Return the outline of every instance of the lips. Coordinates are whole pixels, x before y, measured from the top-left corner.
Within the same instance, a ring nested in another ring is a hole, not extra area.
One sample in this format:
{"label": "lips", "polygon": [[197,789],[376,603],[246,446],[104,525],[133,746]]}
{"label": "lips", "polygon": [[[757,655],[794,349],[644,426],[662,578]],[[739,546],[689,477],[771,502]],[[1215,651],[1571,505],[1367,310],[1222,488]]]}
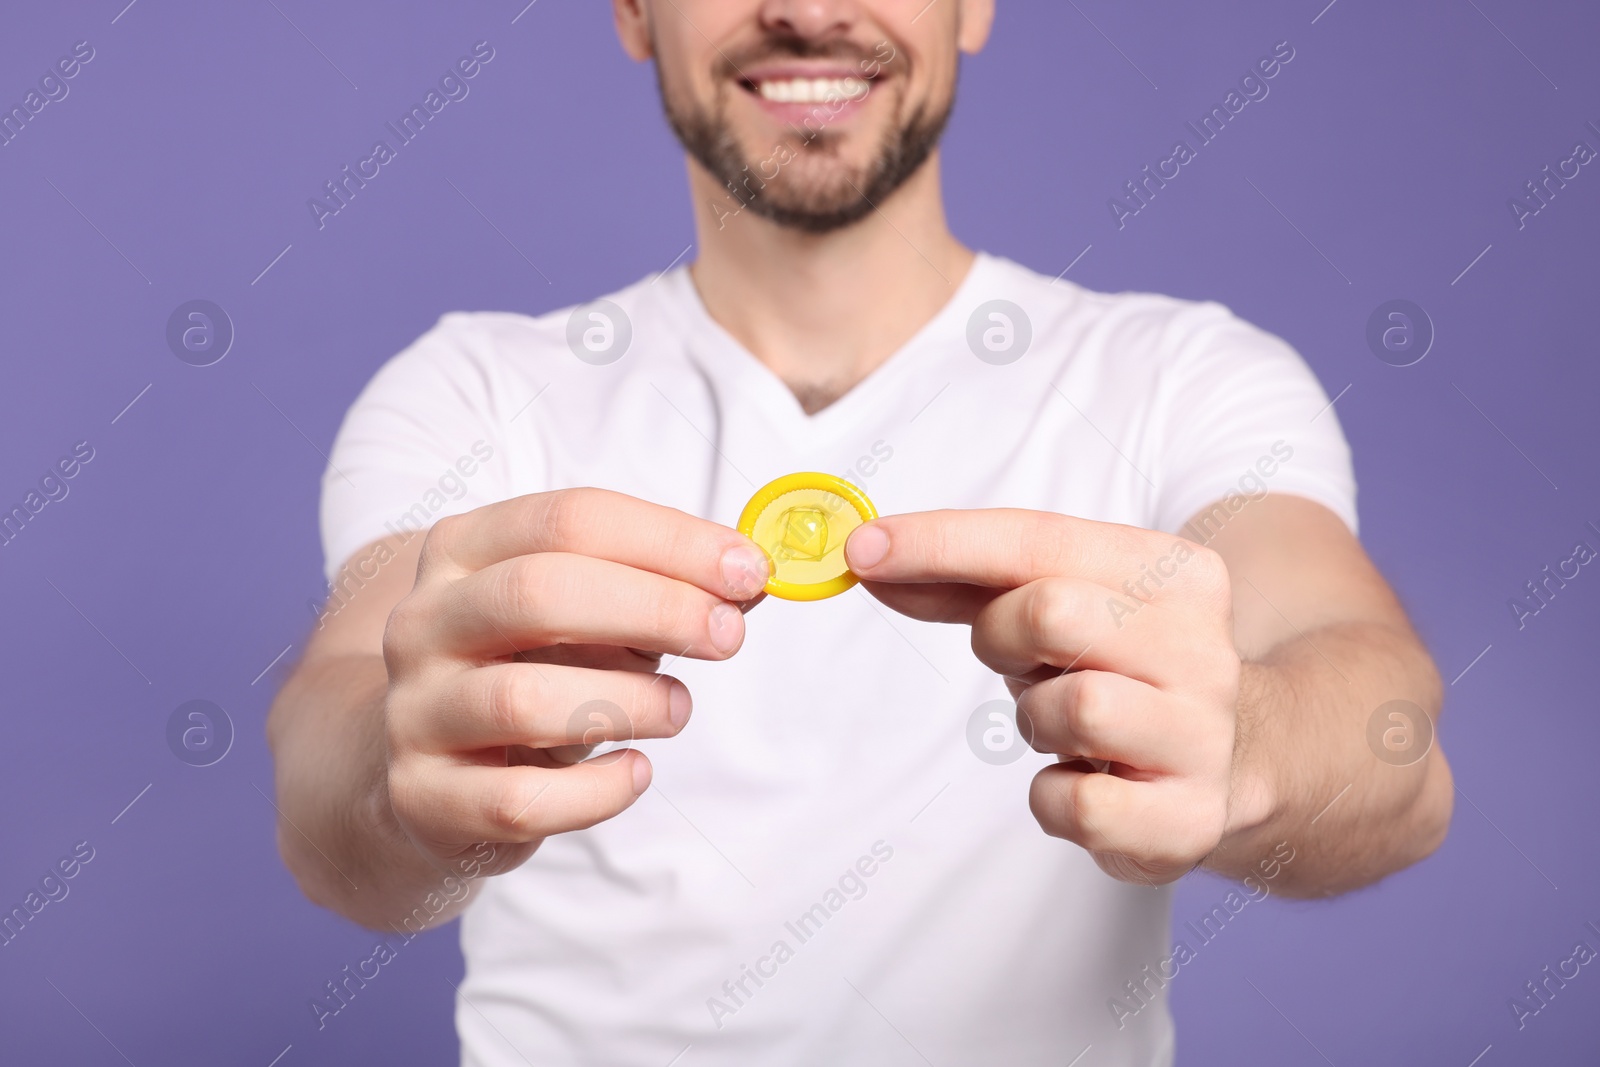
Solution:
{"label": "lips", "polygon": [[747,87],[764,100],[775,103],[819,104],[858,100],[866,96],[869,90],[869,82],[864,78],[850,75],[825,77],[789,76],[764,77],[746,82]]}
{"label": "lips", "polygon": [[846,123],[860,109],[875,87],[876,77],[864,74],[859,65],[842,63],[836,60],[828,63],[789,62],[765,66],[753,65],[740,72],[737,82],[770,118],[786,126],[810,128]]}

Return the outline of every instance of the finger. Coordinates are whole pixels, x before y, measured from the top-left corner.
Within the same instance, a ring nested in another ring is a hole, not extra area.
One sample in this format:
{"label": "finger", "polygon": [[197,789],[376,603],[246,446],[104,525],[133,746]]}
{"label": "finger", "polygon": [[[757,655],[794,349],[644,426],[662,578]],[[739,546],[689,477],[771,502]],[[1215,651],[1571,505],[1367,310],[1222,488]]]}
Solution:
{"label": "finger", "polygon": [[431,529],[420,571],[457,577],[518,556],[546,552],[578,553],[675,578],[723,598],[742,602],[762,591],[770,571],[766,553],[736,530],[677,510],[606,490],[583,488],[528,495],[488,505],[439,522]]}
{"label": "finger", "polygon": [[1181,876],[1214,849],[1221,836],[1226,812],[1222,804],[1200,801],[1174,783],[1133,782],[1111,774],[1091,772],[1069,764],[1056,764],[1038,772],[1030,788],[1029,807],[1046,833],[1075,842],[1096,855],[1096,860],[1109,869],[1131,866],[1142,878],[1158,885]]}
{"label": "finger", "polygon": [[501,842],[491,846],[486,842],[475,842],[456,848],[452,848],[449,853],[440,857],[464,879],[482,879],[509,872],[518,868],[530,858],[537,849],[539,842],[509,844]]}
{"label": "finger", "polygon": [[878,518],[853,530],[845,547],[845,557],[856,576],[878,582],[958,582],[1009,589],[1048,575],[1068,575],[1120,589],[1124,581],[1156,581],[1143,577],[1154,569],[1174,580],[1203,549],[1168,534],[1048,512],[1001,508],[961,511],[930,511]]}
{"label": "finger", "polygon": [[1194,715],[1183,715],[1167,695],[1147,684],[1115,673],[1087,670],[1063,674],[1025,689],[1017,703],[1019,727],[1026,721],[1024,735],[1036,751],[1112,762],[1134,769],[1142,776],[1179,772],[1194,746],[1205,739]]}
{"label": "finger", "polygon": [[549,663],[599,670],[617,670],[654,673],[661,664],[662,654],[606,645],[588,644],[564,644],[520,651],[515,658],[519,662],[544,664]]}
{"label": "finger", "polygon": [[1149,536],[1147,531],[1045,512],[1005,508],[933,511],[886,516],[856,528],[845,546],[845,556],[856,575],[881,582],[959,582],[1009,589],[1048,574],[1069,574],[1092,581],[1100,578],[1120,580],[1129,567],[1138,570],[1137,553]]}
{"label": "finger", "polygon": [[705,659],[724,659],[736,650],[744,637],[744,619],[737,607],[688,583],[610,561],[582,555],[548,552],[508,559],[429,591],[427,603],[405,611],[401,624],[419,629],[411,637],[432,647],[464,655],[500,656],[553,644],[608,644],[640,651]]}
{"label": "finger", "polygon": [[1160,687],[1178,684],[1192,676],[1197,663],[1211,669],[1220,658],[1215,630],[1219,623],[1188,615],[1167,604],[1137,604],[1135,609],[1100,585],[1070,578],[1041,578],[995,598],[973,619],[973,649],[979,659],[1002,676],[1021,677],[1040,668],[1108,670],[1124,674]]}
{"label": "finger", "polygon": [[899,584],[886,582],[862,581],[862,586],[876,599],[898,613],[923,621],[949,623],[970,624],[978,611],[998,594],[997,590],[957,583],[917,583]]}
{"label": "finger", "polygon": [[462,765],[432,758],[418,761],[419,767],[413,772],[403,765],[391,771],[390,797],[398,815],[414,832],[439,845],[466,844],[479,841],[528,843],[554,834],[587,828],[614,816],[629,807],[649,784],[652,768],[642,753],[633,750],[614,760],[608,757],[564,767]]}
{"label": "finger", "polygon": [[585,745],[673,736],[683,729],[693,704],[684,683],[667,676],[556,665],[500,663],[461,672],[451,679],[416,727],[417,736],[411,740],[434,752],[465,751],[520,744],[541,749],[564,745]]}

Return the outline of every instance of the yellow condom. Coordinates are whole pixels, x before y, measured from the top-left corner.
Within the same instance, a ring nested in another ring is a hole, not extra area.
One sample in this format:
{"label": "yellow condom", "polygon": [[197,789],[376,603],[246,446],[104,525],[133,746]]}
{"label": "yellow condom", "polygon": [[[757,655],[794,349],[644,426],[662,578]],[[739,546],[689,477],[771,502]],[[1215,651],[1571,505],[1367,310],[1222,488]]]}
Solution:
{"label": "yellow condom", "polygon": [[765,551],[772,566],[765,590],[778,598],[800,601],[819,600],[842,593],[856,584],[859,579],[849,571],[844,555],[844,545],[852,530],[878,516],[875,507],[862,491],[844,479],[824,473],[804,472],[783,476],[760,489],[744,508],[736,527]]}

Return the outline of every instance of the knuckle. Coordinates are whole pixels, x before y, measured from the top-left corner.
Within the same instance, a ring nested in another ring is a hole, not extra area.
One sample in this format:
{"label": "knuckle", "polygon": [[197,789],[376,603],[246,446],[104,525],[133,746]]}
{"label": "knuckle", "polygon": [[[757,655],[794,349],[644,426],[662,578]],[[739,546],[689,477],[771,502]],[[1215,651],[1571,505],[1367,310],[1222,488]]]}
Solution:
{"label": "knuckle", "polygon": [[[665,558],[697,561],[708,558],[716,560],[729,545],[741,543],[736,540],[723,541],[718,535],[708,536],[708,532],[699,520],[674,509],[669,509],[669,515],[650,525],[649,540]],[[731,531],[724,531],[742,540],[744,535]]]}
{"label": "knuckle", "polygon": [[1052,728],[1054,715],[1047,693],[1050,687],[1043,684],[1035,684],[1024,690],[1016,700],[1016,727],[1025,742],[1038,752],[1052,752],[1058,741]]}
{"label": "knuckle", "polygon": [[532,684],[524,672],[514,669],[502,669],[491,673],[487,684],[482,711],[488,727],[499,737],[520,737],[527,731],[527,717],[524,710],[532,703]]}
{"label": "knuckle", "polygon": [[409,664],[415,651],[427,647],[422,637],[426,624],[426,612],[417,593],[413,591],[400,600],[390,612],[386,620],[382,637],[382,648],[387,670],[391,678],[402,675]]}
{"label": "knuckle", "polygon": [[1098,672],[1086,671],[1069,676],[1074,679],[1069,720],[1073,736],[1087,747],[1093,747],[1105,738],[1113,725],[1114,711],[1108,679]]}
{"label": "knuckle", "polygon": [[597,820],[602,819],[613,813],[614,808],[611,770],[616,764],[612,763],[602,767],[594,768],[595,773],[585,776],[581,797],[581,810],[585,818]]}
{"label": "knuckle", "polygon": [[463,534],[462,528],[466,521],[464,515],[452,515],[441,518],[432,524],[424,536],[420,554],[419,572],[435,570],[445,561],[453,558],[453,551],[461,542]]}
{"label": "knuckle", "polygon": [[614,741],[630,741],[636,736],[636,718],[630,711],[611,701],[601,697],[578,704],[568,719],[571,743],[593,746]]}
{"label": "knuckle", "polygon": [[1109,548],[1121,558],[1134,559],[1143,559],[1149,556],[1156,537],[1149,531],[1135,527],[1114,525],[1109,532],[1112,539]]}
{"label": "knuckle", "polygon": [[1041,650],[1057,650],[1065,646],[1077,608],[1077,597],[1072,583],[1056,579],[1042,579],[1036,583],[1025,610],[1024,626],[1032,643]]}
{"label": "knuckle", "polygon": [[[567,772],[570,778],[566,791],[560,802],[558,822],[563,829],[579,829],[594,825],[616,814],[620,809],[614,798],[610,784],[613,764],[589,765]],[[583,773],[572,774],[581,769]]]}
{"label": "knuckle", "polygon": [[575,490],[563,490],[540,495],[536,499],[536,507],[530,519],[534,535],[533,544],[547,547],[560,544],[562,537],[569,529],[572,522],[572,506],[575,501]]}
{"label": "knuckle", "polygon": [[1073,841],[1087,849],[1092,849],[1103,843],[1096,826],[1084,818],[1082,798],[1089,775],[1063,775],[1057,767],[1048,767],[1036,774],[1030,794],[1030,807],[1036,819],[1049,834]]}
{"label": "knuckle", "polygon": [[1027,512],[1018,526],[1020,541],[1018,548],[1027,568],[1035,573],[1049,570],[1057,564],[1065,546],[1071,543],[1072,523],[1064,517],[1053,513]]}
{"label": "knuckle", "polygon": [[960,535],[954,524],[943,523],[919,524],[911,526],[914,531],[909,558],[920,560],[932,571],[941,573],[949,570],[961,555]]}
{"label": "knuckle", "polygon": [[1075,821],[1079,826],[1085,846],[1092,848],[1113,848],[1105,828],[1116,823],[1116,804],[1110,790],[1102,788],[1104,775],[1086,773],[1075,776],[1068,789],[1069,804]]}
{"label": "knuckle", "polygon": [[1230,589],[1230,573],[1226,562],[1220,553],[1208,546],[1190,543],[1192,557],[1185,566],[1185,571],[1197,589],[1214,596],[1226,594]]}
{"label": "knuckle", "polygon": [[417,717],[413,710],[414,701],[410,696],[411,688],[409,684],[391,683],[384,700],[382,728],[387,757],[391,767],[400,766],[405,755],[421,747],[418,743]]}
{"label": "knuckle", "polygon": [[598,508],[605,492],[588,486],[543,493],[538,498],[538,507],[533,520],[535,527],[535,543],[550,549],[561,549],[582,544],[587,523]]}
{"label": "knuckle", "polygon": [[1169,839],[1156,849],[1163,864],[1173,867],[1187,866],[1203,858],[1216,848],[1222,837],[1226,818],[1225,807],[1219,803],[1198,801],[1185,804],[1183,819]]}
{"label": "knuckle", "polygon": [[533,620],[538,619],[545,604],[559,602],[566,593],[559,563],[541,553],[517,558],[509,567],[501,568],[489,590],[489,594],[506,617],[521,620]]}
{"label": "knuckle", "polygon": [[387,773],[387,789],[390,807],[403,824],[412,824],[430,809],[422,795],[422,775],[418,774],[414,759],[391,757]]}
{"label": "knuckle", "polygon": [[656,735],[675,736],[683,727],[673,725],[669,713],[669,704],[672,681],[656,674],[650,681],[640,681],[630,687],[631,695],[623,700],[621,705],[628,730],[625,739]]}
{"label": "knuckle", "polygon": [[677,594],[677,589],[646,597],[639,607],[638,621],[646,637],[658,645],[673,644],[695,638],[704,627],[704,619],[712,606]]}
{"label": "knuckle", "polygon": [[522,776],[514,774],[504,774],[501,781],[491,793],[490,808],[488,815],[488,823],[498,831],[513,839],[521,839],[531,836],[535,820],[535,804],[531,802],[523,783]]}

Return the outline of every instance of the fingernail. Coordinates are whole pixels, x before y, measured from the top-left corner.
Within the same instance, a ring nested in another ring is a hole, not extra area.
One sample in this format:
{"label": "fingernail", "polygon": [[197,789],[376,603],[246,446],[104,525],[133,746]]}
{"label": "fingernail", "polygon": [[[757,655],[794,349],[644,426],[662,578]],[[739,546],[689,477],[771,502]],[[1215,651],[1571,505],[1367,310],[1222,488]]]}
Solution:
{"label": "fingernail", "polygon": [[674,680],[669,684],[669,718],[674,729],[681,729],[688,719],[692,705],[691,697],[686,687],[680,681]]}
{"label": "fingernail", "polygon": [[743,630],[741,613],[732,604],[721,603],[711,610],[708,619],[708,627],[711,641],[715,648],[723,652],[731,652],[740,642]]}
{"label": "fingernail", "polygon": [[631,771],[633,788],[636,795],[642,794],[649,785],[652,778],[652,769],[648,760],[641,755],[636,754],[633,759]]}
{"label": "fingernail", "polygon": [[725,552],[721,560],[721,572],[732,599],[743,600],[752,597],[762,590],[768,578],[768,562],[764,554],[753,545],[738,545]]}
{"label": "fingernail", "polygon": [[886,533],[878,526],[869,524],[856,529],[850,536],[846,545],[847,560],[852,570],[858,571],[876,566],[886,557],[889,547],[889,540]]}

